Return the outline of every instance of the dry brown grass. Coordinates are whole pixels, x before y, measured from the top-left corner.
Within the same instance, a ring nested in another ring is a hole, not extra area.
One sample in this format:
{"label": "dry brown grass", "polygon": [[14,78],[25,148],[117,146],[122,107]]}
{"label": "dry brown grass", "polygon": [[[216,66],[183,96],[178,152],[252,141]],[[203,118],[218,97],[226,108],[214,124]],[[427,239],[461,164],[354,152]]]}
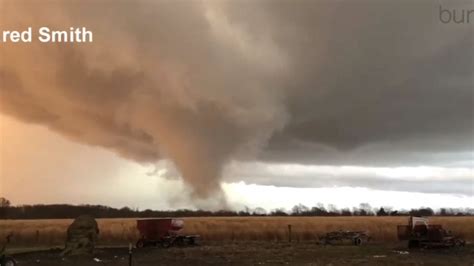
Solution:
{"label": "dry brown grass", "polygon": [[[407,224],[407,217],[241,217],[208,217],[206,218],[185,218],[185,229],[183,233],[200,234],[203,240],[218,241],[286,241],[288,237],[288,224],[292,224],[293,240],[298,241],[315,240],[317,235],[334,230],[367,230],[376,241],[385,242],[391,242],[396,241],[396,224]],[[14,246],[39,246],[46,247],[63,245],[67,226],[73,221],[69,220],[0,220],[0,239],[4,239],[5,235],[10,232],[14,233],[13,242]],[[98,219],[100,230],[100,245],[121,245],[136,241],[138,234],[135,228],[135,219]],[[470,241],[474,240],[474,217],[436,217],[431,219],[431,224],[440,224]]]}

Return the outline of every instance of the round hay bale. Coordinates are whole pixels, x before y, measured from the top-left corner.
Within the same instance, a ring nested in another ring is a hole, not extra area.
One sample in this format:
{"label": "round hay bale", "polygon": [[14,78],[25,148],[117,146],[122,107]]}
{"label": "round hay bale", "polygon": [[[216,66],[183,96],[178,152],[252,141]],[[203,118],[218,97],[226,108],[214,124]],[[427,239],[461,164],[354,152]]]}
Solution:
{"label": "round hay bale", "polygon": [[64,252],[63,250],[62,255],[83,255],[92,254],[99,235],[99,230],[98,225],[96,221],[92,216],[88,215],[81,215],[74,220],[72,224],[68,227],[67,232],[67,237]]}

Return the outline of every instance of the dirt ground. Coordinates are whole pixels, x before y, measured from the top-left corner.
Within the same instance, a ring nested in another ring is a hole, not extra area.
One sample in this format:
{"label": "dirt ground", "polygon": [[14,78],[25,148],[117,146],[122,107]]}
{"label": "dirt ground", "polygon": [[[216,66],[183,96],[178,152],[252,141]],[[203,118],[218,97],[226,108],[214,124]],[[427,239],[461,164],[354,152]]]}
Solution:
{"label": "dirt ground", "polygon": [[[474,265],[474,245],[470,245],[460,248],[421,250],[408,250],[399,246],[379,245],[374,244],[357,247],[353,246],[321,246],[311,242],[290,243],[280,242],[248,242],[228,243],[211,242],[192,247],[153,248],[133,249],[133,266],[172,265],[283,265],[414,265]],[[60,258],[60,249],[43,251],[15,254],[19,266],[40,265],[54,266],[65,265],[85,266],[92,265],[128,266],[128,247],[120,248],[99,248],[93,256],[78,258]]]}

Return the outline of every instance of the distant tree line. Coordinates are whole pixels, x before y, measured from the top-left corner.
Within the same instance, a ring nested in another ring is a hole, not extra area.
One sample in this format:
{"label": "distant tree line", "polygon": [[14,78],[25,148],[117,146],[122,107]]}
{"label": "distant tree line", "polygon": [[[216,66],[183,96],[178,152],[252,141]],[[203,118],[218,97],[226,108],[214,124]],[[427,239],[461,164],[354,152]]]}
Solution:
{"label": "distant tree line", "polygon": [[119,209],[100,205],[70,205],[66,204],[38,205],[26,205],[14,206],[6,199],[0,197],[0,219],[51,219],[74,218],[83,214],[89,214],[97,218],[133,218],[156,217],[206,217],[213,216],[217,217],[230,216],[330,216],[405,216],[409,215],[424,216],[470,216],[474,215],[474,208],[442,208],[436,211],[430,208],[422,208],[407,210],[395,210],[389,207],[382,207],[374,208],[366,203],[361,203],[359,207],[338,209],[335,205],[330,204],[326,206],[320,203],[313,207],[308,207],[301,204],[294,206],[291,210],[279,209],[275,209],[268,211],[263,208],[247,208],[239,211],[223,210],[217,211],[195,210],[184,209],[174,210],[141,210],[124,207]]}

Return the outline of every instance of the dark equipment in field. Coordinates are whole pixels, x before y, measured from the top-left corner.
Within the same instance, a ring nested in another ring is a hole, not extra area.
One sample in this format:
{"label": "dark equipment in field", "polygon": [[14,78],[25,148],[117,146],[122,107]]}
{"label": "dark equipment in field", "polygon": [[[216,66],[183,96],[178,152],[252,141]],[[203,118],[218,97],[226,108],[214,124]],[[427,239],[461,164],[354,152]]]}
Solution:
{"label": "dark equipment in field", "polygon": [[319,237],[319,243],[324,245],[328,244],[332,245],[337,244],[345,244],[354,245],[358,246],[366,243],[370,241],[370,237],[367,232],[363,231],[345,231],[339,230],[341,231],[335,231],[326,233],[324,236]]}
{"label": "dark equipment in field", "polygon": [[0,266],[16,266],[17,264],[17,263],[14,258],[6,255],[5,253],[6,247],[10,241],[10,239],[12,235],[10,234],[8,235],[7,235],[5,244],[4,245],[0,250]]}
{"label": "dark equipment in field", "polygon": [[164,218],[160,218],[158,219],[143,219],[137,220],[137,228],[140,234],[140,239],[137,241],[136,246],[138,248],[149,246],[155,246],[159,245],[162,247],[167,248],[173,245],[177,245],[181,246],[188,245],[196,245],[199,239],[199,235],[183,235],[179,233],[184,226],[184,222],[182,219]]}
{"label": "dark equipment in field", "polygon": [[402,241],[408,241],[408,248],[415,248],[420,247],[424,248],[441,247],[447,247],[464,246],[465,242],[463,239],[456,237],[449,231],[442,228],[442,225],[432,225],[428,224],[428,219],[424,217],[419,217],[411,216],[409,219],[408,225],[398,225],[397,228],[398,239]]}

